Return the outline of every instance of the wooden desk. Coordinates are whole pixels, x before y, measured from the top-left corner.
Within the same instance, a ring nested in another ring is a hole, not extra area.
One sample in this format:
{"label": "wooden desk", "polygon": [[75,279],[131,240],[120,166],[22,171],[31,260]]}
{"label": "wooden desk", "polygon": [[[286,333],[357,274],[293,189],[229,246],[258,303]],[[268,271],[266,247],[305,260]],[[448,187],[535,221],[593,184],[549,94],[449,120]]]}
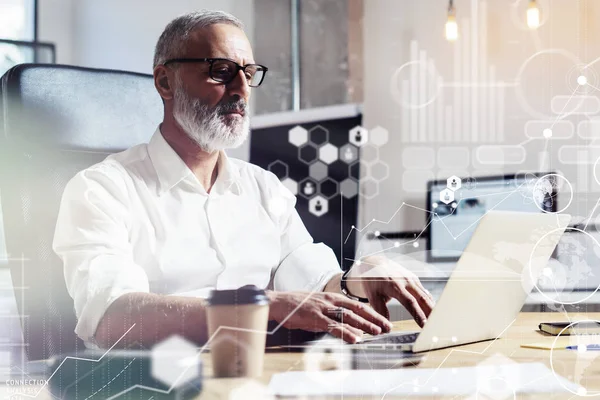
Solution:
{"label": "wooden desk", "polygon": [[[554,313],[521,313],[516,321],[508,330],[502,339],[429,352],[424,360],[417,368],[446,368],[475,366],[489,357],[499,353],[517,362],[544,362],[550,369],[550,351],[520,348],[520,344],[535,342],[546,337],[536,330],[540,321],[566,321],[564,314]],[[203,400],[221,399],[232,400],[248,400],[269,399],[268,395],[260,394],[261,386],[266,387],[274,373],[303,370],[303,353],[266,353],[265,358],[265,369],[262,377],[258,380],[242,379],[211,379],[212,371],[210,354],[203,354],[204,368],[204,390],[198,399]],[[556,350],[553,357],[556,372],[565,377],[574,373],[577,355],[577,351],[563,350]],[[586,381],[579,381],[588,389],[600,394],[600,352],[597,359],[585,372],[583,376]],[[37,388],[33,386],[25,388],[11,387],[1,382],[0,387],[0,398],[31,399],[31,393],[37,393]],[[578,397],[568,392],[533,395],[518,395],[517,399],[569,399]],[[412,321],[395,322],[395,327],[399,330],[416,330],[416,324]],[[579,314],[584,319],[600,320],[600,313]],[[53,398],[45,388],[35,399],[37,400]],[[19,393],[29,393],[29,396],[9,395]],[[477,397],[473,395],[471,399],[484,400],[482,396]],[[398,398],[398,397],[385,396],[386,400]],[[231,397],[234,391],[238,391],[236,397]],[[439,400],[452,397],[434,397]],[[380,396],[369,400],[382,400]],[[417,399],[422,399],[427,397],[410,397]],[[552,374],[546,379],[553,379]],[[572,313],[569,318],[575,318]],[[345,396],[345,400],[352,399]],[[465,350],[473,353],[464,353]]]}
{"label": "wooden desk", "polygon": [[[567,321],[566,315],[559,313],[521,313],[516,321],[508,330],[501,340],[484,342],[447,349],[438,350],[427,353],[426,358],[417,368],[436,368],[441,366],[446,368],[475,366],[489,357],[499,353],[517,362],[542,362],[550,368],[550,351],[520,348],[520,344],[535,342],[546,337],[536,329],[541,321]],[[209,353],[204,355],[205,369],[205,387],[199,399],[228,399],[233,390],[243,389],[246,384],[255,385],[267,385],[274,373],[289,371],[301,371],[303,367],[302,353],[266,353],[265,358],[265,368],[262,378],[256,381],[245,379],[213,379],[209,377],[212,373]],[[565,377],[574,373],[577,352],[568,350],[554,350],[553,355],[553,361],[557,373]],[[583,376],[586,381],[580,381],[588,389],[600,394],[600,353],[598,359],[586,371]],[[517,395],[517,399],[569,399],[578,397],[568,392],[561,393],[547,393],[536,395]],[[418,326],[412,321],[401,321],[394,324],[398,330],[415,330]],[[600,320],[600,313],[578,314],[586,319]],[[246,394],[242,399],[254,399],[251,392]],[[467,350],[474,353],[465,353],[461,350]],[[397,398],[386,395],[386,399]],[[571,314],[569,318],[574,318],[576,314]],[[552,375],[547,379],[553,379]],[[426,397],[414,397],[420,399]],[[442,399],[446,397],[434,397]]]}

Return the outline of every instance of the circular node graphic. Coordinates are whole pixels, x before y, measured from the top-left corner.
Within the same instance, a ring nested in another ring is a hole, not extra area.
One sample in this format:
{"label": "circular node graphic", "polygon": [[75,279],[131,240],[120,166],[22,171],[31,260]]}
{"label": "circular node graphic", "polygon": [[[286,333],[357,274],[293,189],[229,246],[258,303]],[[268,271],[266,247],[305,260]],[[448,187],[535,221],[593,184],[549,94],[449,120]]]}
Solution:
{"label": "circular node graphic", "polygon": [[[588,327],[600,324],[600,321],[594,320],[582,320],[578,321],[574,321],[562,330],[555,338],[550,351],[550,363],[552,371],[558,381],[562,387],[575,395],[582,397],[600,397],[600,383],[595,376],[600,365],[600,352],[596,351],[587,351],[587,345],[595,344],[597,336],[588,331]],[[558,340],[564,341],[568,342],[568,346],[572,346],[578,350],[570,352],[576,356],[575,361],[567,363],[560,363],[559,360],[555,360],[555,355],[554,351]],[[565,380],[562,376],[568,376],[570,380],[579,386],[575,391],[571,385],[565,385]],[[576,335],[570,334],[572,330],[579,331]],[[557,368],[562,366],[561,370],[557,371]]]}
{"label": "circular node graphic", "polygon": [[543,136],[546,138],[551,138],[552,136],[552,130],[548,128],[547,128],[543,130]]}
{"label": "circular node graphic", "polygon": [[600,174],[597,173],[598,168],[600,167],[599,162],[600,164],[600,158],[598,158],[594,164],[593,171],[594,180],[600,185],[600,181],[599,176]]}
{"label": "circular node graphic", "polygon": [[593,68],[587,68],[585,64],[577,64],[570,69],[566,77],[566,81],[568,88],[571,93],[582,94],[589,94],[594,91],[593,87],[597,87],[598,83],[598,76],[596,72]]}
{"label": "circular node graphic", "polygon": [[[563,49],[547,49],[535,53],[522,64],[517,74],[515,91],[519,102],[523,110],[533,118],[541,120],[555,120],[556,116],[552,109],[552,103],[554,98],[573,93],[585,94],[589,89],[589,85],[583,86],[577,85],[577,78],[582,75],[582,64],[575,55]],[[568,112],[561,113],[563,118],[571,114],[577,107],[570,105]],[[586,69],[586,77],[590,83],[594,80]],[[550,84],[553,82],[566,82],[563,84]],[[552,68],[546,68],[552,64]],[[541,97],[539,93],[545,93]]]}
{"label": "circular node graphic", "polygon": [[[535,204],[542,212],[549,213],[562,213],[569,207],[573,199],[573,189],[571,184],[564,176],[556,174],[547,174],[538,179],[532,189],[532,197]],[[557,205],[559,197],[562,197],[567,194],[569,198],[567,205],[559,209]]]}
{"label": "circular node graphic", "polygon": [[[562,228],[555,229],[542,236],[536,243],[530,255],[529,263],[523,272],[529,276],[523,276],[542,296],[550,302],[562,305],[573,305],[582,303],[591,298],[600,288],[596,287],[594,291],[575,292],[575,288],[588,286],[588,281],[594,277],[593,267],[600,263],[600,243],[587,232],[577,228],[568,227],[564,232]],[[554,251],[556,256],[552,258],[544,265],[548,257]],[[560,238],[558,244],[554,250],[553,244]]]}
{"label": "circular node graphic", "polygon": [[[407,62],[398,68],[392,76],[391,81],[391,93],[394,100],[401,106],[411,109],[418,109],[428,106],[436,100],[442,88],[440,84],[439,74],[435,67],[432,63],[424,63],[416,60]],[[426,76],[427,86],[425,100],[419,103],[411,103],[411,99],[405,95],[402,87],[406,81],[411,82],[411,71],[414,72],[415,68],[420,77],[422,72]]]}

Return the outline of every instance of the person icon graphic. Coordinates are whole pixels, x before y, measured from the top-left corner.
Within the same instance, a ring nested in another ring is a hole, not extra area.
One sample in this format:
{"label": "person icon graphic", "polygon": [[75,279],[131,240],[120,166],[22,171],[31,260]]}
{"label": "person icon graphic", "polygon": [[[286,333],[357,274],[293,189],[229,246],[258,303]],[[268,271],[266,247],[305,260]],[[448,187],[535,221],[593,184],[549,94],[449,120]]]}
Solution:
{"label": "person icon graphic", "polygon": [[306,183],[303,189],[304,194],[308,196],[314,194],[315,190],[314,184],[310,181]]}
{"label": "person icon graphic", "polygon": [[450,198],[449,193],[446,192],[444,196],[444,200],[449,201],[450,201]]}
{"label": "person icon graphic", "polygon": [[361,131],[357,131],[355,135],[355,141],[360,144],[362,141],[362,135]]}
{"label": "person icon graphic", "polygon": [[344,159],[348,161],[352,160],[354,157],[354,155],[352,151],[349,147],[347,147],[344,154]]}
{"label": "person icon graphic", "polygon": [[453,177],[451,184],[452,187],[456,187],[457,185],[456,179],[454,178]]}
{"label": "person icon graphic", "polygon": [[315,206],[315,210],[318,212],[322,211],[323,207],[321,201],[319,200],[318,199]]}

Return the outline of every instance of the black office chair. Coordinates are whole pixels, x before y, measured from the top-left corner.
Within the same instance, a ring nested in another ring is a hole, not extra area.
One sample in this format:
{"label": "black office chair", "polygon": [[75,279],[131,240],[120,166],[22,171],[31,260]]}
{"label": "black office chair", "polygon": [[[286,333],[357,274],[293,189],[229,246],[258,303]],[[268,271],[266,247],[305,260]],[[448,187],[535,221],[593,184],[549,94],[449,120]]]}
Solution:
{"label": "black office chair", "polygon": [[23,64],[11,68],[0,80],[0,196],[9,262],[18,309],[22,317],[23,334],[29,360],[44,359],[57,354],[81,350],[84,346],[74,333],[76,321],[72,300],[66,291],[61,260],[52,252],[52,244],[61,195],[68,180],[81,170],[104,159],[109,154],[148,141],[163,117],[162,103],[154,88],[151,76],[128,72],[82,68],[69,66]]}

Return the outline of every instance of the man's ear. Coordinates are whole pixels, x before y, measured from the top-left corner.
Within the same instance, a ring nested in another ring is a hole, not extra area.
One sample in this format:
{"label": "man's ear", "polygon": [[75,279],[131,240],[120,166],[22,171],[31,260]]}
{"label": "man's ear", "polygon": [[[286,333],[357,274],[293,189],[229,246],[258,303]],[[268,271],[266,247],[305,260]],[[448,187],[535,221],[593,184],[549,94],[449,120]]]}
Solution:
{"label": "man's ear", "polygon": [[174,94],[173,77],[172,71],[167,70],[169,69],[163,65],[157,65],[153,72],[155,86],[160,95],[164,100],[168,100],[173,98]]}

